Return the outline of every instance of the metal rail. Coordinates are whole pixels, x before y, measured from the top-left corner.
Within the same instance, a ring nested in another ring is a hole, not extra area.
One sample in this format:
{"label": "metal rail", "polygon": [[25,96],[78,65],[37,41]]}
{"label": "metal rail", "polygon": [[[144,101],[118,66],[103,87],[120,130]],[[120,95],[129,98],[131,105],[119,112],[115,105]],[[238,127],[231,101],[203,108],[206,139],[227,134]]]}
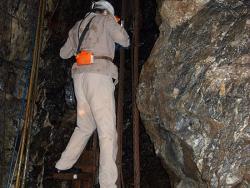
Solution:
{"label": "metal rail", "polygon": [[17,175],[15,187],[16,188],[24,187],[25,181],[25,177],[27,169],[27,164],[29,151],[30,135],[30,129],[32,120],[35,101],[35,98],[37,90],[37,84],[38,70],[40,58],[40,54],[42,42],[42,34],[44,18],[46,6],[46,0],[40,0],[39,3],[39,12],[36,32],[35,47],[34,46],[33,57],[32,68],[31,72],[29,88],[28,92],[27,103],[26,107],[24,124],[23,126],[21,139],[19,151],[18,156],[18,162]]}
{"label": "metal rail", "polygon": [[[122,164],[123,136],[123,123],[124,117],[123,119],[124,111],[124,82],[125,62],[125,51],[122,47],[120,50],[120,57],[119,76],[119,82],[118,95],[118,99],[117,106],[118,104],[117,111],[117,118],[118,146],[117,164],[118,166],[118,177],[117,184],[118,188],[125,188],[122,169]],[[126,0],[122,0],[122,8],[121,19],[125,24],[126,14]]]}
{"label": "metal rail", "polygon": [[133,14],[134,20],[133,27],[134,25],[133,42],[133,59],[132,80],[132,94],[133,114],[133,142],[134,150],[133,154],[134,158],[134,186],[135,188],[139,188],[140,186],[140,146],[139,139],[140,135],[139,122],[139,114],[136,103],[136,94],[139,78],[138,74],[139,74],[138,64],[139,58],[139,34],[140,30],[139,25],[140,7],[139,0],[134,0],[134,10]]}

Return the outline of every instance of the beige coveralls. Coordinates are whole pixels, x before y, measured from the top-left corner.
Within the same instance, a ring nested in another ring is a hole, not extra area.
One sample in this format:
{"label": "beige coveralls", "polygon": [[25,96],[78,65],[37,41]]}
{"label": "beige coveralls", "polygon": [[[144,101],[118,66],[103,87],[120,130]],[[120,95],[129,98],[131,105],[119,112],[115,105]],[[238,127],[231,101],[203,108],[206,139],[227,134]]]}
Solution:
{"label": "beige coveralls", "polygon": [[[116,122],[114,92],[115,86],[111,78],[118,79],[118,74],[117,67],[110,61],[102,59],[95,59],[94,64],[79,66],[75,63],[72,68],[72,75],[74,82],[75,93],[77,101],[77,126],[75,129],[65,150],[56,164],[56,169],[65,170],[71,168],[76,162],[81,154],[94,130],[97,128],[100,146],[100,159],[99,178],[100,188],[114,188],[116,187],[115,183],[118,176],[116,162],[115,164],[118,147],[117,148],[117,141]],[[76,23],[74,27],[69,32],[68,39],[60,51],[60,56],[64,59],[70,58],[75,54],[79,39],[82,32],[90,19],[95,16],[90,25],[89,30],[86,34],[80,49],[89,49],[97,56],[106,56],[114,58],[115,46],[115,42],[125,47],[129,46],[129,37],[125,30],[117,23],[112,15],[106,15],[91,13],[84,20],[81,25],[79,35],[78,32],[80,21]]]}

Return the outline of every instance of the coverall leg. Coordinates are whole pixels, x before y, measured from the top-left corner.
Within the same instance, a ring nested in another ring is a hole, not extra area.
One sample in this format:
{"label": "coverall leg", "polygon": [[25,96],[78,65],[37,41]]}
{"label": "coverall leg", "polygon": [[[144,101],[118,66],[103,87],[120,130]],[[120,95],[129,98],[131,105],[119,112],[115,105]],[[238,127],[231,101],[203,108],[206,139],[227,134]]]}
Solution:
{"label": "coverall leg", "polygon": [[101,188],[116,188],[115,184],[118,176],[116,161],[117,150],[118,150],[117,142],[116,121],[114,91],[115,87],[110,76],[94,73],[82,73],[73,75],[76,96],[77,100],[77,126],[65,150],[62,154],[61,159],[56,163],[56,168],[63,170],[71,168],[75,163],[81,154],[86,144],[96,127],[97,127],[100,147],[100,155],[99,180]]}

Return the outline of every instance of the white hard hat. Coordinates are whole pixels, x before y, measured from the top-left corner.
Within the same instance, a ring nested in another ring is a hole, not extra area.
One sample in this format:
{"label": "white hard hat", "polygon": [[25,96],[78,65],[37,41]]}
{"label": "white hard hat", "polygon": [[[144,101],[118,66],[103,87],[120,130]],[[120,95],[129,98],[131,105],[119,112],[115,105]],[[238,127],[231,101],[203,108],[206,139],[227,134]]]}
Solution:
{"label": "white hard hat", "polygon": [[107,1],[103,0],[99,0],[98,2],[94,2],[92,5],[92,9],[98,8],[96,9],[100,8],[98,9],[103,9],[107,10],[110,14],[114,15],[114,9],[112,5]]}

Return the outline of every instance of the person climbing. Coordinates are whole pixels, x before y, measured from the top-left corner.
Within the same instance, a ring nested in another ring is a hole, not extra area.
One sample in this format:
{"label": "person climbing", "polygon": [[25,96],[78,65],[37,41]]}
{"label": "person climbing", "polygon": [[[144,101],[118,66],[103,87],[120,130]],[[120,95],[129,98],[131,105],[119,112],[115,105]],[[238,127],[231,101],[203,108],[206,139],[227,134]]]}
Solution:
{"label": "person climbing", "polygon": [[[86,64],[82,64],[77,61],[72,67],[71,72],[74,84],[75,95],[77,102],[77,124],[66,148],[54,167],[60,172],[71,169],[80,156],[93,132],[97,128],[100,150],[99,173],[99,183],[101,188],[115,188],[118,175],[116,163],[116,157],[118,148],[117,141],[115,103],[114,95],[115,85],[118,79],[118,71],[116,65],[112,63],[115,52],[115,43],[127,48],[130,43],[129,36],[125,30],[116,20],[113,7],[108,1],[100,0],[92,4],[92,10],[81,20],[76,23],[69,32],[67,40],[60,50],[60,58],[67,59],[75,55],[77,57],[82,53],[88,54],[86,59],[92,59]],[[82,38],[82,44],[79,38]],[[85,36],[82,37],[83,31]]]}

